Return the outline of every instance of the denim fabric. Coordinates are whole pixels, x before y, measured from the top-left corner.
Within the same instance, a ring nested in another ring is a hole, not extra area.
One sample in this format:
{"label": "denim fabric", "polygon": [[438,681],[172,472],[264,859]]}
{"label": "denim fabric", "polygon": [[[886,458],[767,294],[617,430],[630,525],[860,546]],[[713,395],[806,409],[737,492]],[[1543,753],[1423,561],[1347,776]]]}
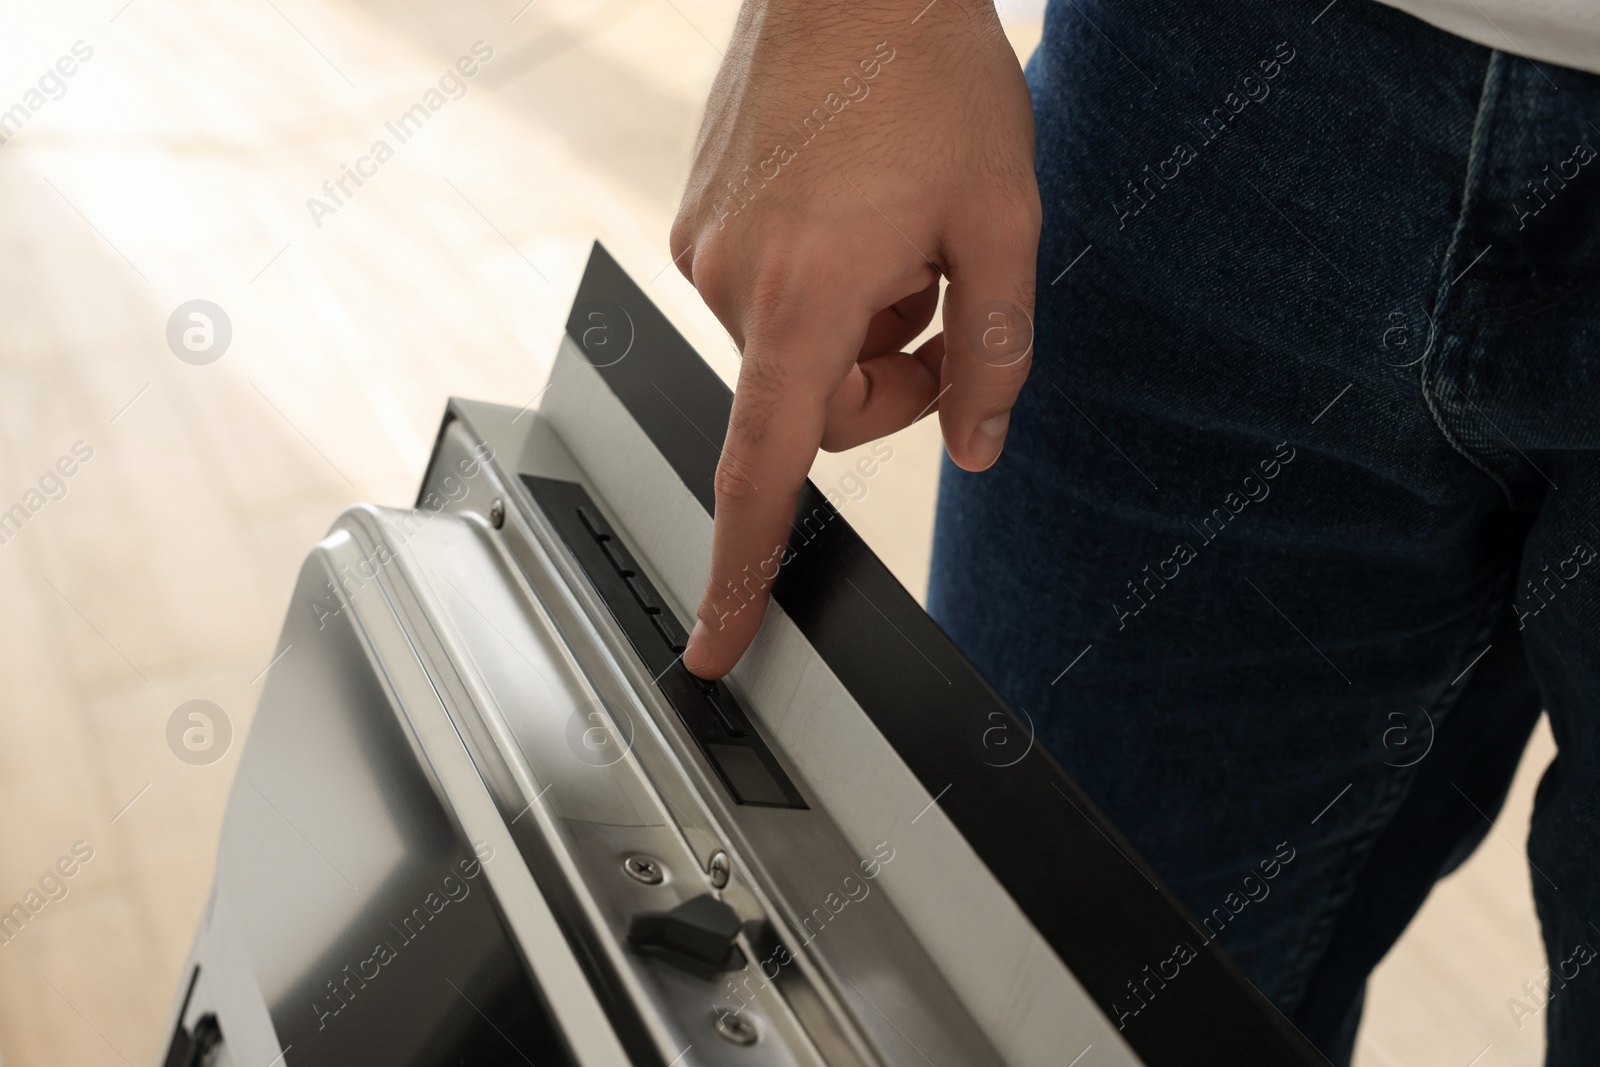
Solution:
{"label": "denim fabric", "polygon": [[1051,0],[1043,44],[1030,62],[1044,211],[1033,366],[999,464],[979,476],[945,466],[929,604],[936,618],[1006,696],[1032,716],[1040,736],[1267,995],[1336,1063],[1348,1062],[1366,979],[1432,888],[1485,838],[1541,707],[1549,710],[1560,755],[1541,783],[1527,854],[1553,976],[1548,1007],[1506,974],[1506,995],[1526,1005],[1525,1025],[1548,1025],[1550,1065],[1600,1063],[1600,652],[1600,157],[1600,78],[1481,48],[1377,3]]}

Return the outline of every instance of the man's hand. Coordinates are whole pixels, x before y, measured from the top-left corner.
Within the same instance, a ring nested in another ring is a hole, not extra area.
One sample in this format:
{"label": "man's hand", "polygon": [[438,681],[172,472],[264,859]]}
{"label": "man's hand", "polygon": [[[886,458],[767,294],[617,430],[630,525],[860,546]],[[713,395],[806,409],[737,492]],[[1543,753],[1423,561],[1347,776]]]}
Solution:
{"label": "man's hand", "polygon": [[[769,588],[784,561],[799,494],[818,449],[843,450],[894,432],[937,408],[948,453],[963,469],[985,470],[1001,453],[1013,404],[1030,365],[1036,253],[1041,212],[1034,172],[1034,117],[1021,71],[990,4],[981,0],[827,3],[810,0],[747,0],[707,106],[693,171],[670,238],[675,260],[741,348],[743,360],[715,484],[716,508],[711,578],[683,659],[690,670],[707,679],[724,675],[749,645],[764,614]],[[933,319],[941,276],[947,279],[942,332],[911,353],[900,351]]]}

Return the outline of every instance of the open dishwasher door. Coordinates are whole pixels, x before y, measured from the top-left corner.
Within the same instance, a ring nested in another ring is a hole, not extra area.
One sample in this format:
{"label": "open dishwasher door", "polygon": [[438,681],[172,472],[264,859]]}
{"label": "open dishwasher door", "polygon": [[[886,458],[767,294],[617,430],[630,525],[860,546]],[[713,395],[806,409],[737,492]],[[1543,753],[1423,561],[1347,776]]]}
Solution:
{"label": "open dishwasher door", "polygon": [[712,479],[731,394],[600,247],[595,248],[539,410],[451,401],[415,508],[356,507],[342,516],[304,564],[226,812],[215,886],[175,1002],[167,1066],[566,1064],[726,1065],[1069,1065],[1311,1064],[1321,1059],[1246,981],[1162,885],[813,486],[805,492],[760,637],[732,676],[714,685],[689,676],[679,657],[710,559]]}

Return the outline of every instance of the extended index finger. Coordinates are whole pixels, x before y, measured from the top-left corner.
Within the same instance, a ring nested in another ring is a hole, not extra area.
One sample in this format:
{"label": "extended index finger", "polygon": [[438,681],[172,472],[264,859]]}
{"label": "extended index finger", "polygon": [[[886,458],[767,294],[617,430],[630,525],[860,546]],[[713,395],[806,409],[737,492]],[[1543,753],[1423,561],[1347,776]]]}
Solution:
{"label": "extended index finger", "polygon": [[809,314],[802,323],[759,324],[745,331],[745,352],[715,482],[715,512],[711,574],[684,657],[685,665],[696,675],[714,679],[729,671],[751,642],[763,618],[772,585],[787,559],[787,547],[800,493],[822,442],[827,399],[850,368],[864,340],[869,316],[864,308],[860,314]]}

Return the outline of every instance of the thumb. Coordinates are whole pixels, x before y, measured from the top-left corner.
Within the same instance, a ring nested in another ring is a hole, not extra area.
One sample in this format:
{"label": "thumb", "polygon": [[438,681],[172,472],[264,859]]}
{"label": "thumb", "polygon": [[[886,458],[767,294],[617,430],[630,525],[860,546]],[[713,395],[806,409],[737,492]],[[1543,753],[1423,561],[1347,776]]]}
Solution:
{"label": "thumb", "polygon": [[944,243],[950,281],[944,303],[945,351],[939,412],[946,447],[953,460],[966,470],[985,470],[999,458],[1009,427],[1010,412],[1031,367],[1038,226],[1036,213],[1003,230],[987,219]]}

